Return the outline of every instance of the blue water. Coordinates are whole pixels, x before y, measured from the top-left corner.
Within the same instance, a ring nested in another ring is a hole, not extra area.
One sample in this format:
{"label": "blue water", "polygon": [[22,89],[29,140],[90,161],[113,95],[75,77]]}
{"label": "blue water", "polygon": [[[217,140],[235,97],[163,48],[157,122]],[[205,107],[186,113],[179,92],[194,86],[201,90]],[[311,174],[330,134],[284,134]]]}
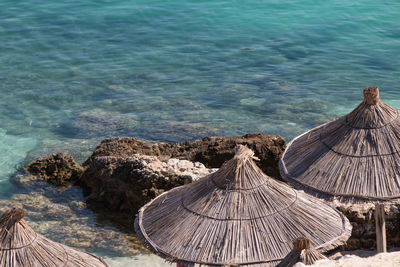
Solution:
{"label": "blue water", "polygon": [[269,0],[261,1],[103,0],[69,1],[27,0],[23,1],[1,0],[0,5],[0,181],[0,198],[7,198],[13,193],[8,182],[9,175],[24,161],[46,153],[65,151],[83,160],[101,139],[111,136],[132,136],[151,141],[177,141],[190,140],[208,135],[239,135],[249,132],[257,132],[279,134],[289,140],[304,131],[348,112],[362,100],[362,89],[370,84],[381,87],[381,96],[388,104],[400,109],[400,2],[391,0],[380,2],[369,0],[351,1],[337,0],[329,1]]}

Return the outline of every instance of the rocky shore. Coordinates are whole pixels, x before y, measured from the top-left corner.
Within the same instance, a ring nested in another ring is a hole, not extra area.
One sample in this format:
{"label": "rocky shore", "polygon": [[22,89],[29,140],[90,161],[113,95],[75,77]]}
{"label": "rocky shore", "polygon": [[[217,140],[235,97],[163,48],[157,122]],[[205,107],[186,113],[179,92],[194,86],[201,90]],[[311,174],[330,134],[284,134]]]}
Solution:
{"label": "rocky shore", "polygon": [[233,156],[236,144],[244,144],[252,148],[259,159],[258,165],[268,174],[275,177],[279,177],[278,161],[285,147],[285,141],[277,135],[248,134],[240,137],[208,137],[191,142],[177,143],[148,143],[132,138],[118,138],[106,139],[96,148],[91,156],[84,162],[82,166],[77,163],[69,156],[57,154],[44,157],[30,163],[26,168],[29,172],[40,177],[44,180],[57,186],[66,186],[71,183],[82,187],[88,204],[105,207],[111,211],[126,214],[133,217],[141,206],[160,194],[177,186],[181,186],[198,178],[209,174]]}
{"label": "rocky shore", "polygon": [[[141,206],[160,194],[175,187],[180,186],[212,173],[225,161],[233,156],[234,148],[237,144],[245,144],[255,151],[255,155],[261,160],[257,163],[266,174],[279,179],[278,161],[286,145],[284,139],[277,135],[248,134],[240,137],[208,137],[191,142],[177,143],[148,143],[131,138],[113,138],[102,141],[89,158],[81,165],[74,161],[72,157],[59,154],[47,156],[30,163],[26,168],[29,172],[58,187],[67,187],[71,184],[80,186],[84,192],[86,204],[91,208],[99,207],[104,208],[109,212],[126,216],[131,219]],[[373,213],[374,205],[343,205],[339,203],[331,202],[330,204],[342,211],[349,219],[353,226],[352,236],[344,247],[339,249],[353,250],[362,248],[369,249],[375,249],[375,225]],[[388,247],[400,247],[400,214],[398,206],[388,206],[386,210],[387,218]],[[127,220],[127,228],[132,221]]]}

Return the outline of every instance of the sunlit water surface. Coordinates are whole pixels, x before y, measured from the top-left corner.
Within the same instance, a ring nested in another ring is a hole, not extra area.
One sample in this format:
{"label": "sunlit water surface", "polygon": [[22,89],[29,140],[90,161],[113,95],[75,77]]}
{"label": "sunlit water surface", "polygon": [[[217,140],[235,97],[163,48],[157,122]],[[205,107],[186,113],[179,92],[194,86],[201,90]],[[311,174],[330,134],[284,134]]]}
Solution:
{"label": "sunlit water surface", "polygon": [[[74,155],[80,161],[84,160],[99,141],[109,136],[132,136],[151,141],[176,141],[191,140],[208,135],[239,135],[250,132],[280,134],[288,140],[308,129],[346,113],[362,100],[362,88],[368,85],[380,85],[382,98],[396,108],[400,108],[400,2],[391,0],[380,3],[371,0],[353,1],[336,0],[332,1],[224,1],[108,0],[66,1],[32,0],[19,1],[1,0],[0,8],[0,199],[13,201],[26,193],[19,187],[10,183],[9,178],[19,166],[36,157],[53,152],[63,152]],[[104,257],[113,266],[154,266],[162,261],[150,256],[119,255],[87,249]],[[80,216],[87,211],[87,224],[93,216],[88,210],[70,208]],[[79,193],[74,193],[77,203],[84,203]],[[109,227],[115,234],[119,230]],[[66,219],[60,214],[59,220]]]}

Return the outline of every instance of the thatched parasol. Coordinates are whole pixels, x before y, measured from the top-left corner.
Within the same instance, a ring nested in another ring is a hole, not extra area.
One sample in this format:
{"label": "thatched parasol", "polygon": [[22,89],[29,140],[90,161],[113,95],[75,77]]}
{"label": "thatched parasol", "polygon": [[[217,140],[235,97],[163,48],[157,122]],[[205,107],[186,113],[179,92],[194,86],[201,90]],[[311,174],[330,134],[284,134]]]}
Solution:
{"label": "thatched parasol", "polygon": [[343,202],[357,203],[362,202],[371,202],[376,203],[376,212],[378,247],[378,251],[386,250],[384,226],[384,212],[382,204],[391,202],[400,198],[400,118],[397,110],[383,103],[379,97],[379,89],[375,87],[366,87],[364,91],[364,101],[349,114],[338,119],[320,126],[301,135],[289,143],[280,161],[280,169],[283,179],[304,190],[316,196],[331,199],[336,198]]}
{"label": "thatched parasol", "polygon": [[92,255],[79,251],[67,246],[54,242],[35,232],[27,225],[23,219],[25,213],[24,209],[14,208],[3,213],[0,219],[0,266],[5,267],[40,267],[57,266],[80,267],[107,267],[108,265],[101,259]]}
{"label": "thatched parasol", "polygon": [[312,246],[308,238],[297,238],[293,243],[293,249],[282,261],[277,267],[291,267],[299,262],[303,263],[306,265],[311,265],[317,261],[324,259],[328,259]]}
{"label": "thatched parasol", "polygon": [[216,172],[193,183],[173,189],[161,195],[140,209],[135,226],[138,237],[151,251],[170,261],[198,263],[204,265],[276,266],[290,251],[292,240],[304,236],[310,239],[312,244],[322,251],[329,250],[344,243],[351,235],[351,224],[341,213],[319,200],[304,193],[295,190],[285,184],[265,175],[253,161],[254,152],[244,146],[238,146],[234,158],[228,161]]}

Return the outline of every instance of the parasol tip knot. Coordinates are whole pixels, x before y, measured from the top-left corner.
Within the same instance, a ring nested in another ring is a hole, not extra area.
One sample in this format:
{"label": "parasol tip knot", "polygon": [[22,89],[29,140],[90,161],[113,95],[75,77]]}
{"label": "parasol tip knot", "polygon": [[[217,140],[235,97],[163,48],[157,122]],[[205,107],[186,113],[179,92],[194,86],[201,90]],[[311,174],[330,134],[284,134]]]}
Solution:
{"label": "parasol tip knot", "polygon": [[379,88],[376,86],[370,86],[365,88],[364,89],[364,103],[367,104],[372,105],[376,105],[379,101],[380,100],[379,95]]}
{"label": "parasol tip knot", "polygon": [[260,160],[258,158],[254,156],[254,152],[251,149],[244,145],[237,145],[235,148],[235,154],[234,158],[238,159],[242,159],[249,158],[256,160]]}
{"label": "parasol tip knot", "polygon": [[306,249],[310,249],[311,247],[311,243],[309,239],[305,237],[300,237],[302,238],[298,238],[293,241],[294,250],[299,251]]}
{"label": "parasol tip knot", "polygon": [[1,215],[0,220],[0,221],[4,221],[4,220],[9,222],[12,224],[18,223],[19,222],[23,219],[26,214],[26,212],[24,209],[20,208],[13,208],[9,210],[7,210]]}

